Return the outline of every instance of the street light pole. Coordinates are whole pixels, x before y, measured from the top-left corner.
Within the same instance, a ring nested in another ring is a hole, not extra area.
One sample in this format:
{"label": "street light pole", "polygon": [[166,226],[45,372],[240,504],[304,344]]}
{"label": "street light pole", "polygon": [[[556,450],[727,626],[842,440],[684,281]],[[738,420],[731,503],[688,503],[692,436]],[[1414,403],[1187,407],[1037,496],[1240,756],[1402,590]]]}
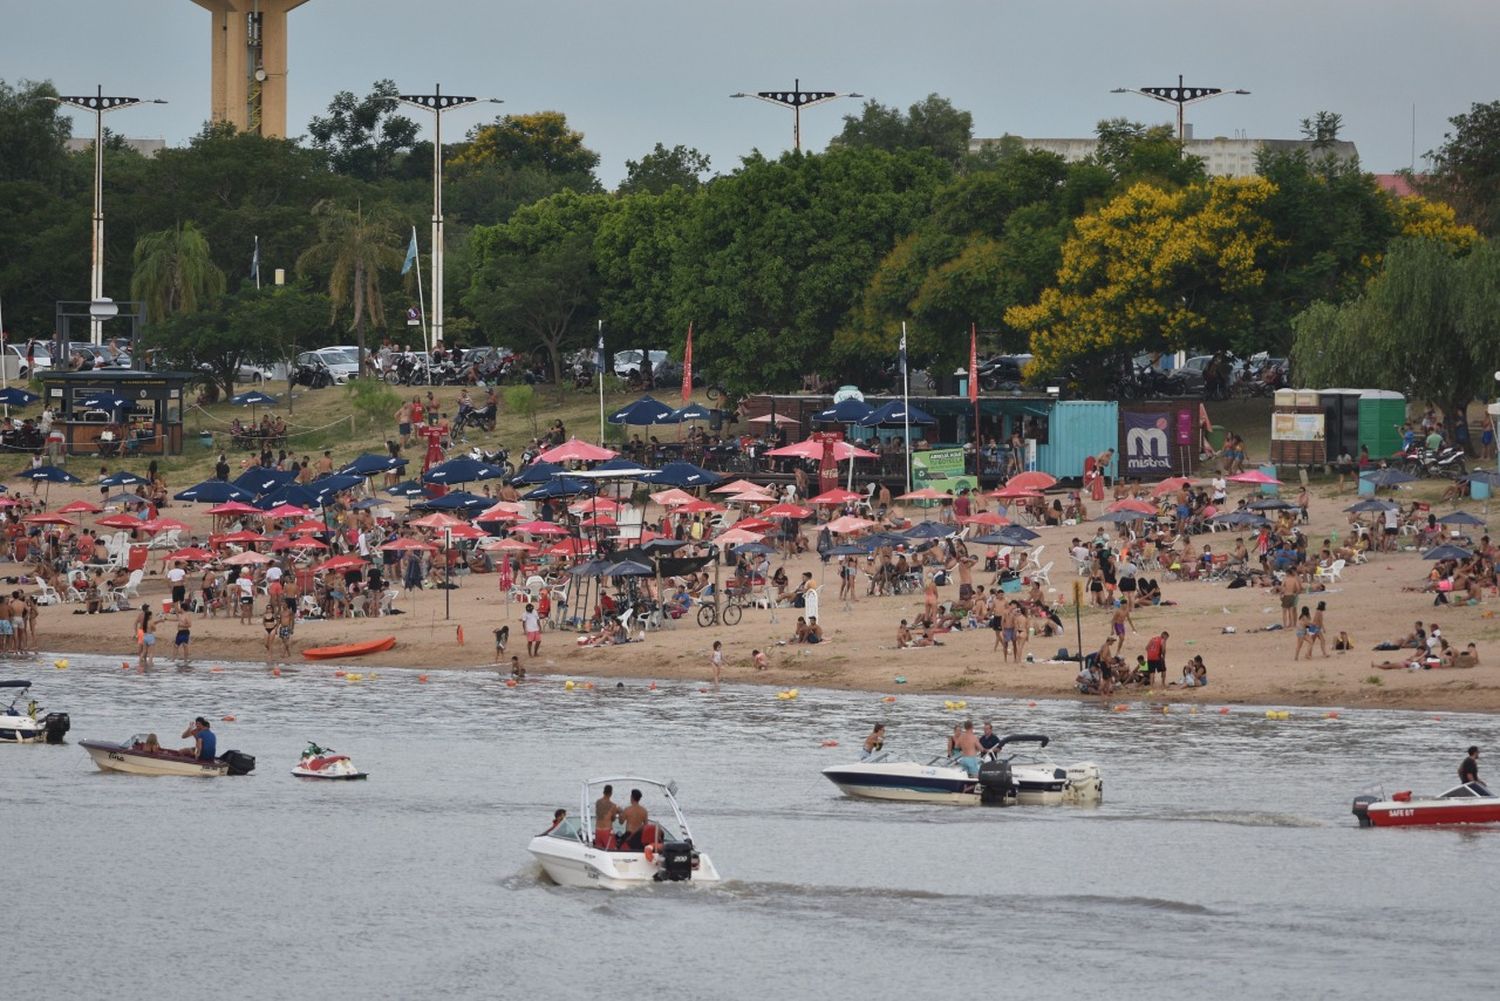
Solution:
{"label": "street light pole", "polygon": [[432,239],[431,248],[432,284],[432,304],[433,316],[429,326],[432,333],[432,350],[436,350],[442,347],[444,328],[444,304],[443,265],[444,249],[442,199],[442,151],[441,122],[442,112],[486,100],[492,103],[504,103],[497,99],[485,99],[469,96],[442,95],[440,84],[436,84],[432,94],[402,94],[397,96],[400,101],[432,112],[434,123]]}
{"label": "street light pole", "polygon": [[[95,158],[93,188],[93,205],[90,302],[99,302],[103,297],[104,223],[102,204],[102,118],[104,113],[143,103],[142,99],[132,97],[106,96],[102,94],[102,85],[98,85],[96,95],[58,96],[49,100],[94,113],[96,121],[94,145]],[[102,343],[102,318],[91,310],[90,327],[90,342],[97,347]],[[166,104],[165,100],[155,99],[145,103]]]}
{"label": "street light pole", "polygon": [[787,91],[767,91],[751,93],[739,92],[732,94],[730,98],[740,98],[753,97],[783,107],[792,108],[794,115],[794,149],[800,151],[800,112],[803,107],[809,107],[841,98],[861,98],[865,95],[855,92],[824,92],[802,91],[800,87],[800,79],[794,79],[794,89]]}
{"label": "street light pole", "polygon": [[1187,105],[1211,99],[1225,94],[1246,95],[1252,93],[1244,88],[1225,92],[1222,88],[1186,87],[1183,83],[1183,76],[1179,74],[1177,86],[1129,88],[1122,87],[1112,89],[1110,93],[1132,93],[1176,106],[1177,134],[1180,143],[1185,141],[1185,114],[1184,110]]}

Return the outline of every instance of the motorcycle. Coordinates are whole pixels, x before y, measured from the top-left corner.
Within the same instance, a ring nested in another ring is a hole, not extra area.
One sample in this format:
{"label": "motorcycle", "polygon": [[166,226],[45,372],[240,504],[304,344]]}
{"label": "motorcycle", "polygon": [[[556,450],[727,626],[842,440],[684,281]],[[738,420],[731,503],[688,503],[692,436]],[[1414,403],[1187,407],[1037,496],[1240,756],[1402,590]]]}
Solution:
{"label": "motorcycle", "polygon": [[330,369],[324,363],[318,362],[312,364],[298,363],[293,369],[290,381],[292,385],[304,385],[311,389],[319,389],[334,385],[334,377]]}
{"label": "motorcycle", "polygon": [[1429,450],[1420,445],[1415,445],[1402,454],[1402,468],[1412,475],[1424,477],[1442,477],[1452,479],[1457,479],[1467,476],[1466,458],[1463,449],[1455,446],[1446,446],[1436,451]]}
{"label": "motorcycle", "polygon": [[471,448],[467,454],[473,460],[505,469],[507,479],[515,473],[515,468],[509,461],[508,449],[502,446],[492,451],[488,451],[476,446]]}

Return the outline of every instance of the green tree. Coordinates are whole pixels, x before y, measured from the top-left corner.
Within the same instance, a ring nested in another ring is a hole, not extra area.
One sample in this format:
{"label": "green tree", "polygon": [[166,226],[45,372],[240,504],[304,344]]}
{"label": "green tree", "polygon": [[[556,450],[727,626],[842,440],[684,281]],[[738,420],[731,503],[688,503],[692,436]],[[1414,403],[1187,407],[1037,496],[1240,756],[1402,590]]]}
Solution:
{"label": "green tree", "polygon": [[327,117],[314,116],[308,126],[312,147],[326,153],[330,165],[336,172],[368,181],[388,176],[400,155],[411,151],[417,139],[418,127],[413,121],[397,113],[399,91],[392,80],[383,79],[375,82],[370,93],[360,100],[350,91],[339,91],[330,103]]}
{"label": "green tree", "polygon": [[380,282],[381,272],[398,269],[404,256],[397,248],[398,240],[390,211],[383,206],[367,211],[360,207],[350,209],[330,201],[322,201],[313,207],[312,213],[318,224],[318,242],[298,256],[296,268],[300,276],[326,275],[331,320],[347,309],[351,315],[350,329],[355,332],[362,372],[366,361],[366,325],[384,329],[386,320]]}
{"label": "green tree", "polygon": [[58,94],[50,82],[21,81],[14,87],[0,79],[0,182],[33,181],[48,185],[56,184],[64,170],[67,158],[65,144],[70,135],[70,122],[61,112],[61,106],[53,100]]}
{"label": "green tree", "polygon": [[661,194],[675,186],[688,191],[696,190],[702,182],[701,177],[710,170],[710,158],[696,149],[680,145],[667,149],[658,141],[653,149],[639,160],[626,160],[626,176],[619,186],[618,193],[622,195],[635,194]]}
{"label": "green tree", "polygon": [[175,313],[191,313],[224,292],[225,274],[213,264],[207,240],[190,220],[170,229],[144,235],[137,241],[133,256],[133,273],[130,286],[132,298],[143,302],[148,319],[159,320]]}
{"label": "green tree", "polygon": [[1312,117],[1301,119],[1300,128],[1303,138],[1318,148],[1326,147],[1337,141],[1342,130],[1343,123],[1342,114],[1326,111],[1318,111]]}
{"label": "green tree", "polygon": [[671,327],[680,341],[690,320],[696,322],[695,361],[734,394],[798,387],[809,376],[836,371],[828,340],[846,322],[881,259],[928,211],[934,189],[951,175],[948,166],[926,151],[885,152],[877,149],[836,148],[818,156],[788,153],[773,161],[753,155],[735,173],[715,179],[693,202],[674,269],[677,300]]}
{"label": "green tree", "polygon": [[968,154],[973,128],[971,113],[955,108],[949,100],[934,93],[911,105],[904,115],[898,108],[881,105],[875,100],[866,100],[859,115],[846,115],[842,132],[831,141],[830,147],[870,148],[893,152],[904,150],[926,150],[952,166],[957,166]]}
{"label": "green tree", "polygon": [[476,127],[470,131],[466,144],[454,154],[453,161],[457,167],[493,163],[516,169],[535,167],[554,175],[590,174],[599,162],[599,155],[585,146],[583,134],[570,128],[563,113],[554,111],[502,116],[495,123]]}
{"label": "green tree", "polygon": [[660,348],[677,320],[674,315],[678,297],[675,281],[685,228],[697,197],[679,186],[660,194],[635,194],[615,199],[600,222],[594,250],[601,282],[600,307],[605,326],[616,340],[620,334],[632,345],[649,340],[648,348]]}
{"label": "green tree", "polygon": [[1465,256],[1456,255],[1451,244],[1430,240],[1401,239],[1390,246],[1383,269],[1362,295],[1343,304],[1316,302],[1294,319],[1293,363],[1300,380],[1313,385],[1351,385],[1398,390],[1417,400],[1435,402],[1454,420],[1463,419],[1470,401],[1487,393],[1495,365],[1495,345],[1500,342],[1500,250],[1486,241]]}
{"label": "green tree", "polygon": [[1445,133],[1443,143],[1436,149],[1425,154],[1431,168],[1430,176],[1420,184],[1423,192],[1447,201],[1457,210],[1460,221],[1472,225],[1485,237],[1494,237],[1500,230],[1500,100],[1483,104],[1474,103],[1468,112],[1448,119],[1453,131]]}
{"label": "green tree", "polygon": [[593,252],[600,221],[608,208],[610,197],[565,191],[517,210],[505,224],[475,227],[469,247],[473,269],[465,303],[494,338],[513,331],[530,336],[534,346],[546,352],[554,380],[561,384],[563,347],[581,342],[598,308],[599,280]]}
{"label": "green tree", "polygon": [[1162,187],[1179,187],[1202,182],[1206,179],[1203,159],[1186,153],[1173,128],[1166,125],[1149,126],[1121,118],[1101,120],[1096,127],[1097,146],[1091,160],[1106,169],[1122,186],[1141,181],[1148,181]]}
{"label": "green tree", "polygon": [[149,324],[143,333],[143,349],[160,365],[186,371],[203,371],[208,382],[227,395],[232,395],[240,367],[248,363],[267,365],[289,358],[296,346],[317,343],[328,326],[328,302],[325,297],[298,286],[260,290],[246,284],[238,292],[220,297],[212,306],[189,314],[175,314]]}

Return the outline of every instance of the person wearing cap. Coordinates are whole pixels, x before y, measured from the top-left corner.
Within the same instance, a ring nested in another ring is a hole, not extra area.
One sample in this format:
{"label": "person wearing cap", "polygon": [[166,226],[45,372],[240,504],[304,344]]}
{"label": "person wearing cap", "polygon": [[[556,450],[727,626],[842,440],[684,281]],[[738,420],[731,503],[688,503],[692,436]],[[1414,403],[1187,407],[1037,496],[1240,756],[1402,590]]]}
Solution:
{"label": "person wearing cap", "polygon": [[194,742],[193,747],[185,748],[179,753],[190,756],[196,760],[211,761],[216,758],[216,737],[207,719],[199,715],[182,734],[183,739],[193,738]]}

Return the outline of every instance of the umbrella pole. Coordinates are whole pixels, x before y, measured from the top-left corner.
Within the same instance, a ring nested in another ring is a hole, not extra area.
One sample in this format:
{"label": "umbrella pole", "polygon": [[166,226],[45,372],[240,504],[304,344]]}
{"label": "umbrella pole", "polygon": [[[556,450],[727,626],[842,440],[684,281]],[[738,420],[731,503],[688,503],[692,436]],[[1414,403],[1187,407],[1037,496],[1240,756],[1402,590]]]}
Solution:
{"label": "umbrella pole", "polygon": [[445,621],[449,619],[451,614],[451,530],[445,527],[444,531],[445,541],[444,554],[445,572]]}

